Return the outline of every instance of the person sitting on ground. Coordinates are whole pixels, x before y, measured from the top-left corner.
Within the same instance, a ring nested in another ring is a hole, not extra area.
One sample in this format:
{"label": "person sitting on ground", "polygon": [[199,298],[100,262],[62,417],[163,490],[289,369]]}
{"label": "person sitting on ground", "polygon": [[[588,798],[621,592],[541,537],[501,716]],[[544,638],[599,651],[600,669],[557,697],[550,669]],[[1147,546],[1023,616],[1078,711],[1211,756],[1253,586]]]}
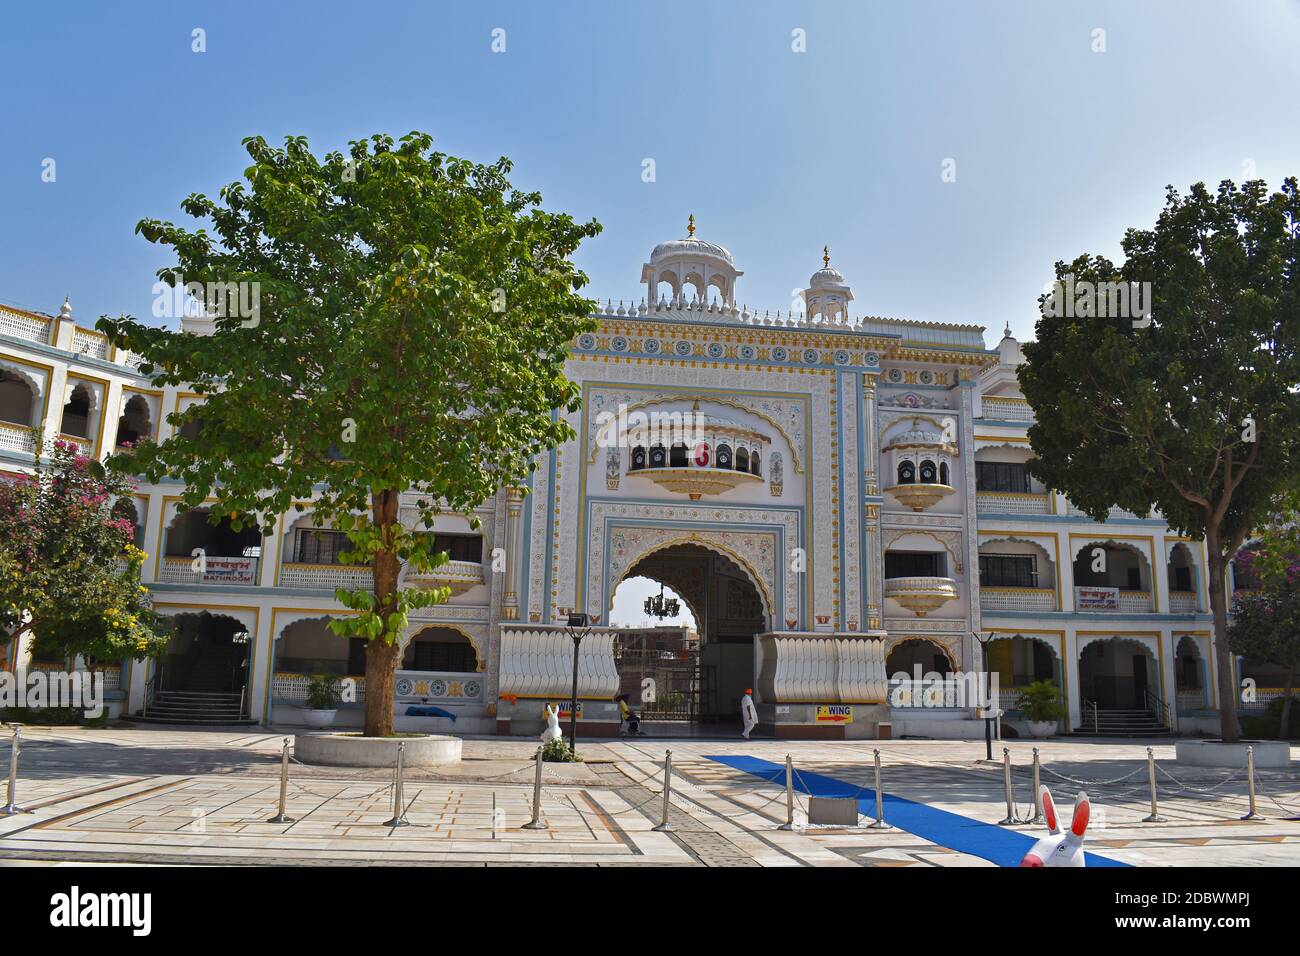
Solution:
{"label": "person sitting on ground", "polygon": [[640,722],[640,717],[631,710],[628,701],[628,695],[624,693],[616,695],[615,699],[618,704],[620,716],[620,721],[627,723],[627,733],[634,735],[641,735],[639,728]]}

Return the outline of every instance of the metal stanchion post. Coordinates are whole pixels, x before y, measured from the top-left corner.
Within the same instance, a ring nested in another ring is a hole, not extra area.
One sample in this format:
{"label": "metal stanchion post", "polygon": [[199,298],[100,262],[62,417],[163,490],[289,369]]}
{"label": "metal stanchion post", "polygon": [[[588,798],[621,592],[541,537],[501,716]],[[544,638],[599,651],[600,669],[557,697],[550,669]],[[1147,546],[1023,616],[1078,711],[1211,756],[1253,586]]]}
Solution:
{"label": "metal stanchion post", "polygon": [[671,830],[669,819],[672,763],[671,758],[671,750],[667,750],[666,754],[664,774],[662,814],[661,823],[652,829],[659,832],[667,832]]}
{"label": "metal stanchion post", "polygon": [[880,752],[878,748],[873,750],[874,768],[875,812],[875,819],[873,823],[869,824],[869,828],[876,829],[888,829],[893,827],[884,820],[883,809],[883,794],[881,784],[881,769]]}
{"label": "metal stanchion post", "polygon": [[1148,747],[1147,752],[1148,775],[1150,792],[1151,812],[1148,817],[1143,818],[1142,822],[1164,822],[1164,818],[1158,815],[1158,805],[1155,761],[1152,748]]}
{"label": "metal stanchion post", "polygon": [[523,825],[522,829],[536,830],[547,829],[548,825],[541,820],[541,791],[543,768],[542,751],[540,747],[537,752],[532,812],[532,817],[530,821]]}
{"label": "metal stanchion post", "polygon": [[293,818],[288,817],[286,813],[287,791],[289,771],[289,758],[290,738],[285,737],[283,743],[281,773],[278,807],[277,814],[266,822],[280,824],[293,822]]}
{"label": "metal stanchion post", "polygon": [[34,812],[18,805],[16,801],[16,789],[20,744],[20,730],[16,725],[13,730],[9,775],[7,783],[7,793],[6,804],[0,808],[0,816],[8,816]]}
{"label": "metal stanchion post", "polygon": [[787,753],[785,769],[786,787],[787,821],[779,828],[783,830],[794,830],[794,824],[793,768],[791,755]]}
{"label": "metal stanchion post", "polygon": [[1033,751],[1032,784],[1033,817],[1027,822],[1033,824],[1041,822],[1042,818],[1042,812],[1040,794],[1041,777],[1040,772],[1040,758],[1039,749],[1035,747]]}
{"label": "metal stanchion post", "polygon": [[394,778],[393,818],[384,825],[391,827],[407,826],[411,824],[405,818],[403,778],[404,742],[399,742],[398,747]]}
{"label": "metal stanchion post", "polygon": [[1247,746],[1247,769],[1249,806],[1248,813],[1240,819],[1244,820],[1263,819],[1263,815],[1258,813],[1256,807],[1256,788],[1253,746]]}
{"label": "metal stanchion post", "polygon": [[998,825],[1009,825],[1020,822],[1015,818],[1012,787],[1011,763],[1008,749],[1003,747],[1004,788],[1007,810],[1006,818],[1000,821]]}

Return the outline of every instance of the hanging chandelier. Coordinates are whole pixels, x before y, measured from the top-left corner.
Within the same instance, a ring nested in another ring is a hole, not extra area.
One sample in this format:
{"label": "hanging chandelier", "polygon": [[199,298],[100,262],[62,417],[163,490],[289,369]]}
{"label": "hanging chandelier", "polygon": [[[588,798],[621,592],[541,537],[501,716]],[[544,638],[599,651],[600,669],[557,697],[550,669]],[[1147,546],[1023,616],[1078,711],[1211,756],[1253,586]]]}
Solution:
{"label": "hanging chandelier", "polygon": [[648,597],[644,603],[644,612],[648,615],[661,620],[667,618],[677,616],[680,610],[680,602],[674,598],[665,598],[663,585],[661,584],[660,595]]}

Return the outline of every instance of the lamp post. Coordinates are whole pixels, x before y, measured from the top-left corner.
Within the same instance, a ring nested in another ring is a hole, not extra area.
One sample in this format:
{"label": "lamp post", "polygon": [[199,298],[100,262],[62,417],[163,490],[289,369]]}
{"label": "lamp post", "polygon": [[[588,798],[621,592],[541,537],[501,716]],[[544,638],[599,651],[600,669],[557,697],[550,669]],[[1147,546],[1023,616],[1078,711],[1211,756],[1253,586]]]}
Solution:
{"label": "lamp post", "polygon": [[[992,716],[996,709],[991,698],[991,694],[986,694],[986,703],[984,719],[985,724],[986,760],[991,762],[993,758],[992,751],[993,723],[996,717]],[[986,680],[986,688],[990,687],[988,664],[988,646],[992,641],[992,633],[987,637],[982,637],[979,633],[972,631],[972,635],[981,648],[981,667]]]}
{"label": "lamp post", "polygon": [[580,643],[590,630],[589,615],[582,613],[569,613],[566,629],[573,642],[573,673],[571,703],[570,734],[570,745],[572,754],[576,757],[576,739],[578,687],[578,667]]}

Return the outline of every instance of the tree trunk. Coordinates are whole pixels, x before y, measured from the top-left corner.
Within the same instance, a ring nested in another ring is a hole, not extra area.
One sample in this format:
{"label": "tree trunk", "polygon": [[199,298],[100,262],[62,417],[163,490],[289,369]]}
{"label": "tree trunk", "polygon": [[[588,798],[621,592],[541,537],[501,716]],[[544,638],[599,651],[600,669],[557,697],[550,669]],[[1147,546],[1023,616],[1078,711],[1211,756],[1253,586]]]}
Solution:
{"label": "tree trunk", "polygon": [[[400,637],[391,644],[385,639],[386,631],[379,637],[369,640],[366,649],[366,692],[364,737],[389,737],[394,735],[393,707],[396,669],[401,656]],[[372,566],[375,609],[385,623],[396,608],[396,596],[400,566],[397,556],[392,550],[375,552]],[[372,521],[381,533],[398,520],[398,494],[394,490],[372,494]]]}
{"label": "tree trunk", "polygon": [[1292,704],[1292,693],[1296,668],[1293,663],[1288,669],[1283,704],[1281,710],[1281,717],[1279,739],[1284,741],[1289,739],[1290,716]]}
{"label": "tree trunk", "polygon": [[1233,679],[1232,657],[1227,638],[1226,573],[1228,560],[1223,554],[1216,534],[1207,534],[1206,541],[1209,566],[1209,596],[1214,625],[1214,642],[1221,728],[1221,738],[1226,742],[1236,742],[1240,740],[1240,731],[1237,715],[1238,690]]}

